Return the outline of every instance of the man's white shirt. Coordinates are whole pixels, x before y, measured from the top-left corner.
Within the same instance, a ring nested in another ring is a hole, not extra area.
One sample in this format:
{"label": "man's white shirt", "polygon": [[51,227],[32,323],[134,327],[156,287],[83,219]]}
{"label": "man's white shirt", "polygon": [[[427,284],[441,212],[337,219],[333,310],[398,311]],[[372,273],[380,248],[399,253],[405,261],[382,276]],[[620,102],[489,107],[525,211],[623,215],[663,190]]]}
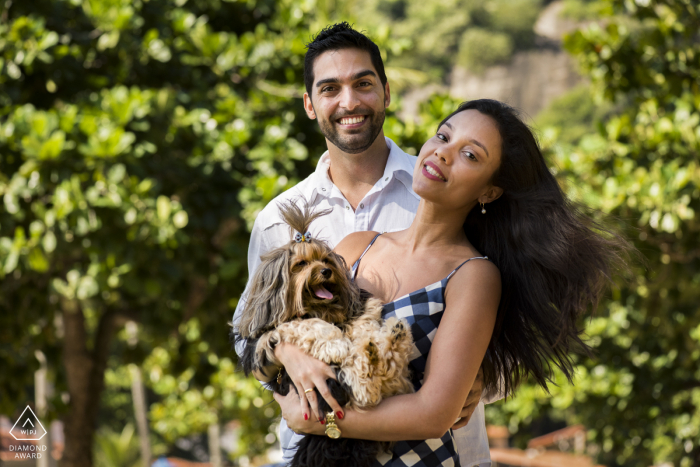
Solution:
{"label": "man's white shirt", "polygon": [[[409,227],[414,218],[420,199],[412,190],[412,176],[416,158],[405,153],[391,139],[385,138],[390,151],[384,173],[354,210],[329,177],[330,158],[327,150],[321,157],[314,172],[303,181],[274,199],[258,214],[253,227],[248,253],[249,278],[260,264],[260,256],[289,242],[293,234],[279,215],[279,204],[287,201],[300,202],[305,199],[315,211],[330,209],[330,213],[317,219],[312,225],[310,230],[313,237],[327,242],[333,248],[346,236],[357,231],[368,231],[387,232],[403,230]],[[491,464],[485,425],[483,402],[480,402],[466,427],[454,431],[462,467],[487,466]],[[292,459],[295,445],[302,438],[290,430],[282,418],[280,426],[280,441],[286,462]],[[249,284],[236,309],[233,320],[234,326],[238,322]],[[240,345],[236,350],[240,354]]]}

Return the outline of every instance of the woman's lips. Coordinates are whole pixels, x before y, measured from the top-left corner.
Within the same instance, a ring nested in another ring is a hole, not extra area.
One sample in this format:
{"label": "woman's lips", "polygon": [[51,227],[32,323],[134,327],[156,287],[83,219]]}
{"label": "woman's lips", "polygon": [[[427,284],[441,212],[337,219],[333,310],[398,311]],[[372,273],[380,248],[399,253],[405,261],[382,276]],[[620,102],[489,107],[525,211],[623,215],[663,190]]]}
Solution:
{"label": "woman's lips", "polygon": [[446,178],[438,167],[433,163],[429,161],[426,161],[422,169],[422,173],[428,178],[437,181],[446,182]]}

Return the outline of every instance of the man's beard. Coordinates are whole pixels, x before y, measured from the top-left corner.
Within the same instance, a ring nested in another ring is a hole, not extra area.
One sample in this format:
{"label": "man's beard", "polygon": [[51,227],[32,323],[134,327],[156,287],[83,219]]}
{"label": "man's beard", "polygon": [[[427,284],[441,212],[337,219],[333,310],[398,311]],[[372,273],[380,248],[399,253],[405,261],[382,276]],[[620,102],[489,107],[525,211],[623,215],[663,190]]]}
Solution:
{"label": "man's beard", "polygon": [[[385,117],[385,113],[382,109],[381,113],[371,113],[367,114],[362,111],[359,113],[352,113],[332,116],[330,120],[323,120],[319,119],[319,126],[322,133],[330,142],[344,152],[350,154],[357,154],[366,150],[373,144],[377,137],[381,132]],[[338,132],[334,123],[343,117],[362,114],[366,115],[367,121],[363,128],[356,134],[345,135],[341,136]]]}

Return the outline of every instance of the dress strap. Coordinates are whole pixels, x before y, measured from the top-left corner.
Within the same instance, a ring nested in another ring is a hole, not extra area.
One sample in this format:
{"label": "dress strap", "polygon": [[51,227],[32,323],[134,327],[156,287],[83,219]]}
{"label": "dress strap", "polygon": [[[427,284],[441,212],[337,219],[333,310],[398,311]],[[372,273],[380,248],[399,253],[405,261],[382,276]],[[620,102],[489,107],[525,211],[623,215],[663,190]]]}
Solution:
{"label": "dress strap", "polygon": [[367,252],[375,242],[376,240],[383,233],[378,233],[371,241],[363,252],[353,265],[352,268],[352,273],[353,281],[356,277],[358,271],[360,262]]}
{"label": "dress strap", "polygon": [[449,280],[463,265],[472,260],[476,259],[480,259],[489,260],[487,256],[484,256],[480,257],[473,257],[468,259],[462,263],[456,268],[447,276],[446,280]]}

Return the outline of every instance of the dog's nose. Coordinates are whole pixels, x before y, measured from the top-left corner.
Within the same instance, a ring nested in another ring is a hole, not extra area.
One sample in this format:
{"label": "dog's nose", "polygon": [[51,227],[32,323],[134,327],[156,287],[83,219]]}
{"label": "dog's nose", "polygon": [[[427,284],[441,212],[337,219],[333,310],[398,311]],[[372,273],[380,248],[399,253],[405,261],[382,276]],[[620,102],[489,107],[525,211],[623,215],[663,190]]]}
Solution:
{"label": "dog's nose", "polygon": [[331,276],[332,272],[330,268],[325,268],[320,271],[320,272],[323,277],[327,279],[328,278]]}

